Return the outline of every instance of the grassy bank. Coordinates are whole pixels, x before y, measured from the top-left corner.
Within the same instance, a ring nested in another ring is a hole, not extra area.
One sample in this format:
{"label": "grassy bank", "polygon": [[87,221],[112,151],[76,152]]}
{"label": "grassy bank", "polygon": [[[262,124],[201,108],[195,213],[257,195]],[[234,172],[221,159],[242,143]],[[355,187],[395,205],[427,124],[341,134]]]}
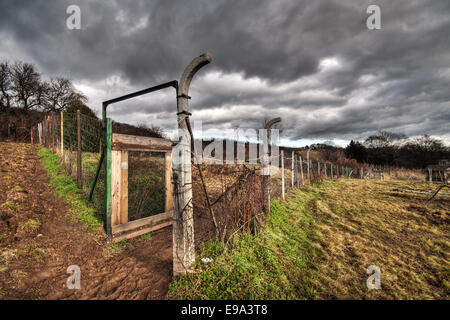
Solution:
{"label": "grassy bank", "polygon": [[265,230],[255,236],[247,235],[235,240],[234,248],[222,253],[222,245],[213,241],[208,243],[201,248],[200,258],[205,257],[214,259],[213,263],[205,265],[200,262],[196,266],[203,272],[176,279],[172,283],[168,293],[169,298],[190,299],[291,299],[314,298],[319,290],[314,280],[317,272],[317,265],[322,251],[314,244],[318,239],[315,224],[307,203],[316,197],[316,193],[308,193],[298,192],[295,198],[283,204],[274,200]]}
{"label": "grassy bank", "polygon": [[77,188],[76,182],[63,171],[60,162],[59,156],[57,154],[53,154],[48,148],[41,148],[38,153],[42,158],[42,162],[50,177],[50,183],[55,189],[56,194],[61,197],[70,205],[71,211],[76,219],[86,224],[92,232],[101,231],[103,222],[101,215],[97,209],[90,203],[86,199],[86,195]]}
{"label": "grassy bank", "polygon": [[[399,192],[394,189],[422,190],[437,187],[421,182],[341,179],[314,185],[305,190],[292,192],[286,202],[274,201],[266,229],[256,236],[247,235],[238,239],[232,249],[222,252],[222,245],[212,241],[200,248],[196,267],[202,272],[174,279],[170,286],[168,297],[175,299],[395,299],[449,299],[450,262],[449,258],[450,240],[448,209],[450,202],[442,197],[426,206],[426,196]],[[381,290],[369,290],[367,286],[367,268],[371,265],[377,265],[381,271]],[[213,258],[213,262],[204,264],[199,260],[204,257]]]}

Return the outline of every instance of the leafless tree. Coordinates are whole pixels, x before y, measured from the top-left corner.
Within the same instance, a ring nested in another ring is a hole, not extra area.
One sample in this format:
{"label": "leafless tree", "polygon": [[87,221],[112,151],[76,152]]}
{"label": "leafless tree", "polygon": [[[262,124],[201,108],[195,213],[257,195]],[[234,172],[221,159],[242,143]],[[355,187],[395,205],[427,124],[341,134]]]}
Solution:
{"label": "leafless tree", "polygon": [[12,88],[14,92],[14,97],[23,110],[29,110],[40,106],[47,87],[41,80],[40,74],[38,73],[33,64],[21,62],[17,62],[12,66],[11,70]]}
{"label": "leafless tree", "polygon": [[13,97],[12,86],[12,82],[10,68],[9,64],[7,61],[0,63],[0,111],[4,111],[10,108],[11,106],[12,101]]}
{"label": "leafless tree", "polygon": [[47,85],[45,92],[43,103],[46,110],[51,111],[62,111],[68,108],[69,106],[87,102],[87,98],[81,93],[76,90],[73,85],[71,81],[65,78],[52,78]]}

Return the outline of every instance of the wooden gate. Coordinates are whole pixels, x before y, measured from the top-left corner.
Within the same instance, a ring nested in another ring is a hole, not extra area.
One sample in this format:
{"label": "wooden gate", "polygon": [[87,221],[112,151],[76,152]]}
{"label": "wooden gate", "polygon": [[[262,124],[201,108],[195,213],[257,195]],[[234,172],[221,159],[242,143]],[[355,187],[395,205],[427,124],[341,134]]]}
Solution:
{"label": "wooden gate", "polygon": [[[166,139],[138,136],[113,133],[111,141],[111,187],[110,191],[111,207],[110,223],[111,229],[111,241],[115,242],[134,237],[171,225],[173,216],[172,205],[172,142]],[[150,152],[160,152],[165,154],[164,160],[165,174],[165,211],[158,214],[132,221],[129,221],[128,212],[128,175],[129,151]]]}

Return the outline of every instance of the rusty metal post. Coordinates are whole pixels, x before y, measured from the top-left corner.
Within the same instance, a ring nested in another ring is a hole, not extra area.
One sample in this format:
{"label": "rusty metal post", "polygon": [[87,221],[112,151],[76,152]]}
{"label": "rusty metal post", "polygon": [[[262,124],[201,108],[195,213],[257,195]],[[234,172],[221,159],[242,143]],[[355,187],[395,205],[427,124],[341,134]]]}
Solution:
{"label": "rusty metal post", "polygon": [[185,274],[190,271],[195,259],[194,226],[193,216],[192,193],[191,151],[191,141],[187,121],[189,114],[189,88],[193,77],[199,69],[211,62],[212,58],[209,53],[205,53],[196,58],[191,61],[182,74],[177,90],[177,116],[179,141],[175,146],[172,153],[174,184],[175,184],[173,202],[173,275]]}

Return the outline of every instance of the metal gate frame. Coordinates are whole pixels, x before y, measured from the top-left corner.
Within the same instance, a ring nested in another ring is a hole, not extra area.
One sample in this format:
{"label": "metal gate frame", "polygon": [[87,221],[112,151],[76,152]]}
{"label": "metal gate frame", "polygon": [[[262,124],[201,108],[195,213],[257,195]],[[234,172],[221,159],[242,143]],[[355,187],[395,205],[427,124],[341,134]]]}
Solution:
{"label": "metal gate frame", "polygon": [[[105,188],[104,192],[105,196],[105,206],[104,225],[107,236],[107,242],[116,241],[123,239],[129,238],[158,229],[157,226],[163,227],[169,225],[166,218],[170,219],[172,224],[172,211],[167,209],[168,208],[172,209],[172,206],[168,206],[168,199],[172,199],[172,194],[169,196],[166,195],[166,212],[158,215],[130,222],[128,222],[128,215],[124,213],[122,218],[121,213],[122,209],[114,209],[114,218],[112,215],[112,202],[113,196],[112,181],[119,176],[121,180],[123,175],[116,173],[123,170],[114,168],[115,174],[112,173],[113,153],[113,138],[120,139],[116,142],[120,142],[121,136],[128,136],[129,139],[139,139],[143,143],[132,144],[131,148],[139,149],[147,144],[147,149],[144,151],[150,151],[149,146],[165,145],[161,140],[165,140],[166,144],[171,140],[144,137],[114,134],[112,132],[112,122],[111,118],[107,118],[106,112],[108,105],[126,100],[149,93],[161,90],[170,87],[175,88],[175,98],[177,98],[178,86],[178,81],[175,80],[165,83],[142,90],[102,102],[102,119],[104,131],[104,141],[101,155],[94,180],[92,184],[89,196],[89,201],[91,201],[101,168],[103,161],[105,161]],[[171,148],[168,155],[167,146],[162,150],[155,148],[155,151],[160,151],[166,153],[166,186],[166,190],[172,190],[171,179],[168,186],[167,181],[171,175],[167,173],[168,161],[171,169],[172,165],[167,159],[171,158]],[[122,157],[122,152],[121,154],[114,157],[116,161]],[[113,203],[118,208],[117,201]],[[118,202],[120,208],[120,196]],[[123,197],[123,203],[125,203],[125,199]],[[122,221],[126,223],[117,223]],[[125,194],[120,195],[125,197]]]}

